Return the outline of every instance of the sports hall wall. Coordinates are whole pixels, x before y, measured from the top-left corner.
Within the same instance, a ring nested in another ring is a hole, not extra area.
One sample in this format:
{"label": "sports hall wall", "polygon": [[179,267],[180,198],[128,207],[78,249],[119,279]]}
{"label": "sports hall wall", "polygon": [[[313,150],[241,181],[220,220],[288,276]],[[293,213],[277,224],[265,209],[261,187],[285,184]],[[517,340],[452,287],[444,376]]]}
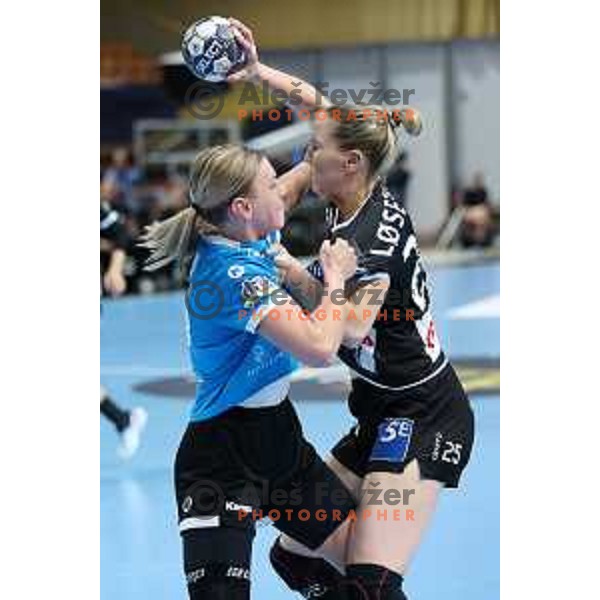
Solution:
{"label": "sports hall wall", "polygon": [[383,87],[390,89],[415,89],[409,101],[425,114],[425,132],[416,141],[408,140],[409,165],[412,173],[409,194],[410,207],[417,227],[422,235],[435,234],[448,215],[449,191],[452,185],[467,184],[478,170],[483,173],[493,200],[499,202],[500,193],[499,160],[499,41],[465,41],[447,43],[409,43],[351,49],[342,48],[319,51],[267,51],[262,54],[266,62],[312,81],[326,81],[331,89],[372,89],[371,82],[383,81]]}
{"label": "sports hall wall", "polygon": [[478,39],[498,36],[500,28],[499,0],[304,0],[300,2],[287,0],[101,0],[101,29],[102,41],[126,39],[133,42],[140,51],[160,51],[181,33],[182,24],[204,15],[233,15],[252,26],[259,35],[263,48],[304,48],[343,45],[377,44],[399,41],[437,41],[455,39]]}
{"label": "sports hall wall", "polygon": [[314,82],[327,81],[330,89],[372,89],[371,82],[382,82],[381,87],[389,89],[415,89],[409,103],[422,111],[425,119],[425,133],[417,139],[408,141],[409,167],[412,173],[408,202],[420,235],[434,237],[449,215],[451,188],[468,184],[476,172],[482,172],[493,202],[499,202],[499,87],[500,73],[499,40],[499,0],[373,0],[369,2],[342,0],[306,0],[302,2],[251,2],[240,0],[103,0],[101,4],[102,40],[131,40],[136,50],[156,56],[178,48],[181,31],[187,23],[200,16],[211,14],[234,15],[253,27],[261,52],[262,60]]}

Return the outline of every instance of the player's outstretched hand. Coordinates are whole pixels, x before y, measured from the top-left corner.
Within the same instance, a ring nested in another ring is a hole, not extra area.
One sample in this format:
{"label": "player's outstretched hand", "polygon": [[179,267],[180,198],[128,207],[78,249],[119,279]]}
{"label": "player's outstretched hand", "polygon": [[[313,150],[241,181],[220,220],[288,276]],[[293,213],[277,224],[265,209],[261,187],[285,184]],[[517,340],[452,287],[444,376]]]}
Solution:
{"label": "player's outstretched hand", "polygon": [[326,239],[321,246],[319,258],[326,278],[333,271],[339,273],[344,280],[348,279],[355,274],[357,267],[357,257],[354,248],[344,239],[338,238],[333,243]]}
{"label": "player's outstretched hand", "polygon": [[231,17],[229,21],[232,27],[236,39],[243,49],[246,55],[246,62],[244,68],[228,76],[227,83],[235,83],[241,81],[250,81],[256,77],[259,63],[258,52],[251,29],[238,20]]}

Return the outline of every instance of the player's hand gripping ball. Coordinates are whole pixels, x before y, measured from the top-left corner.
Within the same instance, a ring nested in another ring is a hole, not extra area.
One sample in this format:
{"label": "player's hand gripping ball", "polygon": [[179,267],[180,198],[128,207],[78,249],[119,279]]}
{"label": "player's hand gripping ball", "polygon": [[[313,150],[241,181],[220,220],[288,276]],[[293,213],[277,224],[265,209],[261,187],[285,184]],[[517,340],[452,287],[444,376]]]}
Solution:
{"label": "player's hand gripping ball", "polygon": [[199,78],[207,81],[216,83],[225,81],[227,76],[244,66],[246,59],[245,53],[235,36],[232,27],[227,19],[217,16],[211,16],[199,20],[192,24],[185,32],[183,36],[181,49],[184,60],[189,69]]}

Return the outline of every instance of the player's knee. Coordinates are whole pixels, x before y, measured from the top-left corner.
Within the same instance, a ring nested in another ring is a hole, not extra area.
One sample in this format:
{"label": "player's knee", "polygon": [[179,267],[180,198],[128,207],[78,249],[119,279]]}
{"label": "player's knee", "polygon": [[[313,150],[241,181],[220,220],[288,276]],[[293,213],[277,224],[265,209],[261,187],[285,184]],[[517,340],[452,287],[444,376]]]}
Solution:
{"label": "player's knee", "polygon": [[400,575],[381,566],[370,564],[356,564],[354,565],[348,565],[346,569],[346,577],[341,587],[339,597],[345,600],[377,600],[380,598],[385,598],[389,600],[408,600],[402,589],[403,577]]}
{"label": "player's knee", "polygon": [[323,559],[306,557],[291,552],[283,548],[277,539],[270,551],[270,560],[275,571],[292,591],[296,591],[300,593],[306,598],[314,597],[329,598],[328,593],[336,588],[343,581],[343,576],[331,565]]}

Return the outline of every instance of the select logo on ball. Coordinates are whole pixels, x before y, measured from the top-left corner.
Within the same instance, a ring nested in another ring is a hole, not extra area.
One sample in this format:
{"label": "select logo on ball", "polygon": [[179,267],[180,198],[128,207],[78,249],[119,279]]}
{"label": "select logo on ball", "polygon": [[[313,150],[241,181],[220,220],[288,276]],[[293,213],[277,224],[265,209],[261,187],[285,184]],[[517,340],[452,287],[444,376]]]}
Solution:
{"label": "select logo on ball", "polygon": [[213,16],[196,21],[185,31],[182,41],[182,54],[186,64],[193,74],[201,79],[215,83],[224,82],[230,73],[240,68],[245,62],[245,54],[236,39],[228,20],[218,16]]}

